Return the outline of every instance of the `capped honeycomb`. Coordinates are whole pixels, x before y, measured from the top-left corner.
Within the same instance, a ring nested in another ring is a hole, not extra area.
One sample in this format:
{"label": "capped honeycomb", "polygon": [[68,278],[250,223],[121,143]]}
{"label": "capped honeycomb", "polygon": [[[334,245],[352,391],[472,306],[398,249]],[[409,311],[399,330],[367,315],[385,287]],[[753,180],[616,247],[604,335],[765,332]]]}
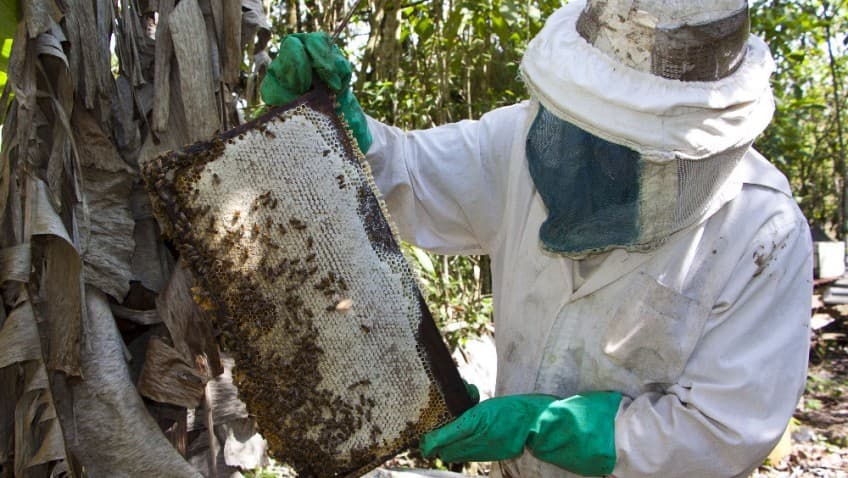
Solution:
{"label": "capped honeycomb", "polygon": [[418,288],[417,278],[403,255],[366,163],[351,136],[332,111],[332,99],[323,91],[314,91],[293,104],[273,109],[258,119],[205,141],[148,161],[143,171],[159,222],[197,278],[194,299],[214,317],[222,347],[236,358],[234,376],[240,395],[259,424],[275,458],[295,468],[300,476],[358,476],[407,448],[415,446],[421,435],[452,420],[472,404]]}

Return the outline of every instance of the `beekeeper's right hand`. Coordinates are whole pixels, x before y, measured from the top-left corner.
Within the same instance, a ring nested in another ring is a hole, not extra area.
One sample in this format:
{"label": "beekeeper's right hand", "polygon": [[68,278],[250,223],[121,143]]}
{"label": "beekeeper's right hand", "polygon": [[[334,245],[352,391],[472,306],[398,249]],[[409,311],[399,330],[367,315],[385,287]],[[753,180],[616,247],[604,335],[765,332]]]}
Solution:
{"label": "beekeeper's right hand", "polygon": [[363,153],[367,152],[372,141],[364,113],[350,88],[351,73],[352,69],[351,65],[336,45],[332,43],[329,35],[323,32],[290,34],[281,42],[278,53],[270,65],[260,88],[261,95],[265,103],[273,106],[285,104],[293,101],[312,88],[314,74],[318,76],[336,96],[336,113],[346,121]]}

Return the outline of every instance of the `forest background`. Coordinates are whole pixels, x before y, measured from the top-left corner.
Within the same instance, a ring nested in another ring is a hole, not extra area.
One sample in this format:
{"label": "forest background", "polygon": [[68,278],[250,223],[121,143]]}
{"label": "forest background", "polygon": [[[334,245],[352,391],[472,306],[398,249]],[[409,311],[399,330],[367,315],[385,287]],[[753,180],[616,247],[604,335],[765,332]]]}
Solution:
{"label": "forest background", "polygon": [[[97,365],[80,346],[103,346],[119,360],[138,355],[151,364],[161,356],[179,362],[181,373],[198,375],[201,387],[177,381],[166,368],[129,371],[138,387],[121,388],[114,396],[153,416],[174,447],[188,460],[200,445],[184,424],[199,402],[213,406],[205,376],[193,368],[194,351],[185,349],[180,331],[157,314],[154,298],[171,290],[173,258],[161,246],[151,217],[138,215],[128,192],[139,193],[138,165],[155,151],[197,140],[250,118],[262,107],[257,88],[281,38],[292,32],[333,31],[353,2],[335,0],[0,0],[0,123],[3,137],[0,146],[0,271],[4,305],[0,318],[0,473],[35,476],[105,460],[96,449],[107,428],[135,427],[138,444],[145,425],[105,420],[86,442],[86,430],[59,429],[70,399],[80,402],[73,423],[84,413],[82,404],[99,400],[78,383],[85,371],[92,388],[110,385],[97,382]],[[518,63],[527,44],[561,2],[500,0],[362,0],[339,41],[355,66],[354,91],[368,115],[406,129],[426,128],[463,119],[475,119],[490,110],[526,99],[528,94],[518,75]],[[811,224],[839,240],[848,239],[848,163],[846,159],[846,52],[848,48],[848,0],[757,0],[751,2],[752,31],[768,41],[777,64],[772,80],[777,107],[773,122],[754,145],[789,177],[794,195]],[[407,250],[421,271],[423,289],[446,340],[454,347],[493,332],[489,258],[437,256],[410,246]],[[68,231],[38,231],[39,221],[28,224],[28,213],[45,206]],[[201,458],[190,462],[196,468],[217,466],[212,433]],[[78,208],[85,196],[89,207],[122,212],[94,217],[90,226]],[[28,314],[37,318],[38,328],[28,336],[15,327]],[[106,322],[87,322],[81,303],[110,317]],[[120,431],[107,437],[115,443],[126,438],[132,450],[132,434]],[[97,342],[116,328],[120,328],[116,342]],[[221,420],[213,425],[209,414],[209,429],[233,431]],[[148,451],[167,463],[166,452],[151,445]],[[140,256],[162,265],[161,269],[138,264]],[[176,456],[169,469],[177,475],[182,463]],[[85,157],[109,157],[115,160],[86,163]],[[36,190],[45,192],[48,201],[37,202]],[[160,28],[171,15],[171,29]]]}

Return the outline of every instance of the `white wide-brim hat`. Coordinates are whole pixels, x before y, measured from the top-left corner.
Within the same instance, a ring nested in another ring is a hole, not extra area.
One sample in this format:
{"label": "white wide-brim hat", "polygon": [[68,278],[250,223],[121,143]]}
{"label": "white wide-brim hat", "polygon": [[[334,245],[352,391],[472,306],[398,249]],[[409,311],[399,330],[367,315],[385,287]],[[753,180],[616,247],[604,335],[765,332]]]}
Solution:
{"label": "white wide-brim hat", "polygon": [[738,0],[686,1],[579,0],[571,2],[554,13],[528,47],[520,67],[523,78],[534,98],[555,115],[607,140],[636,150],[646,159],[659,162],[677,159],[702,159],[750,144],[767,126],[775,110],[769,81],[775,65],[764,41],[748,34],[747,2]]}

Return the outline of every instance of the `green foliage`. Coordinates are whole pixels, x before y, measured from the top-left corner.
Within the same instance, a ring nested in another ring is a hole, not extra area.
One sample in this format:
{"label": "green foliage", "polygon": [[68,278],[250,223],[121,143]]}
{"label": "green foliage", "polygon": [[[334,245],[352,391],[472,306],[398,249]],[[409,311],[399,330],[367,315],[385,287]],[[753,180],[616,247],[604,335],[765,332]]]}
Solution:
{"label": "green foliage", "polygon": [[[404,128],[423,128],[458,120],[477,117],[494,108],[514,103],[526,95],[524,87],[518,77],[518,65],[527,43],[542,27],[545,19],[561,2],[518,2],[511,0],[466,0],[457,2],[419,2],[401,9],[396,48],[400,49],[396,67],[386,72],[379,62],[386,55],[375,55],[375,60],[361,67],[357,85],[357,92],[364,109],[383,121]],[[368,60],[373,57],[365,53],[362,58]]]}
{"label": "green foliage", "polygon": [[244,471],[243,474],[246,478],[277,478],[281,475],[279,473],[269,469],[261,468],[262,469]]}
{"label": "green foliage", "polygon": [[406,254],[415,262],[421,275],[422,291],[433,312],[438,313],[436,318],[445,337],[452,348],[464,344],[467,339],[491,332],[492,299],[491,291],[486,289],[487,279],[483,276],[487,258],[475,256],[466,257],[433,255],[419,248],[405,244]]}
{"label": "green foliage", "polygon": [[250,470],[242,470],[242,475],[246,478],[279,478],[292,476],[291,470],[281,465],[275,460],[270,458],[270,463],[265,466]]}
{"label": "green foliage", "polygon": [[10,56],[12,44],[20,17],[20,13],[18,0],[0,0],[0,93],[5,86],[7,79],[7,75],[8,61]]}
{"label": "green foliage", "polygon": [[[848,381],[845,377],[835,376],[819,375],[815,373],[811,373],[808,378],[806,386],[806,394],[810,397],[821,397],[833,399],[838,399],[842,397],[848,387]],[[811,398],[807,398],[807,408],[812,408],[815,406],[810,404]]]}
{"label": "green foliage", "polygon": [[[844,152],[839,140],[839,134],[846,135],[844,112],[848,93],[844,79],[846,30],[848,26],[848,2],[761,0],[753,3],[751,10],[752,30],[767,41],[774,55],[776,67],[772,82],[776,103],[776,113],[771,125],[757,142],[756,147],[789,177],[796,198],[810,221],[826,227],[844,223],[845,217],[840,212],[840,196],[845,186],[843,171]],[[842,113],[842,118],[837,118],[837,95]],[[828,42],[833,53],[833,72]]]}

